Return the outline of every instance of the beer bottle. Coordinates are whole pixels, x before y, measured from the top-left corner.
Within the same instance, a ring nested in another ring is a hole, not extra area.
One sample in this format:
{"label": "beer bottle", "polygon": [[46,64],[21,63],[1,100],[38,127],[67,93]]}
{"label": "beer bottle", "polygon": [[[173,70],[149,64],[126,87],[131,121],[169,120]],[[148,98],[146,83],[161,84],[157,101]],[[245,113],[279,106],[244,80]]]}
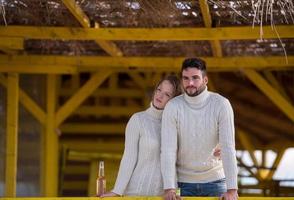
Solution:
{"label": "beer bottle", "polygon": [[99,196],[103,195],[106,191],[106,180],[104,174],[104,161],[100,161],[99,164],[99,169],[98,176],[96,182],[96,195]]}

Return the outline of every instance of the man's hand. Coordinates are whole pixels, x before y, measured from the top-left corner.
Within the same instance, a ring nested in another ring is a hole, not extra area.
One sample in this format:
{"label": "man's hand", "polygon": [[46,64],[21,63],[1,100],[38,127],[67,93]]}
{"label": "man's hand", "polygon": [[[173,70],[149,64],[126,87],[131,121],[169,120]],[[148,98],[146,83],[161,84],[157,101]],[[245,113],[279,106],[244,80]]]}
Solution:
{"label": "man's hand", "polygon": [[229,189],[228,191],[223,194],[220,198],[220,200],[237,200],[238,198],[238,194],[237,189]]}
{"label": "man's hand", "polygon": [[164,198],[163,196],[164,200],[177,200],[176,191],[175,189],[166,189],[164,192]]}

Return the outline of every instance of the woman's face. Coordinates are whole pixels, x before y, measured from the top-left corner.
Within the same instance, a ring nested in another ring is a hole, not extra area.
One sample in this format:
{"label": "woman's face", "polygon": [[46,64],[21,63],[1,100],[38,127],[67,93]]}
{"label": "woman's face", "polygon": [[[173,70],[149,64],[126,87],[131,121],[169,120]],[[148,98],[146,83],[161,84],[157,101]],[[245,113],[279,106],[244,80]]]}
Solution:
{"label": "woman's face", "polygon": [[174,90],[173,86],[169,81],[165,80],[155,89],[155,90],[152,102],[154,107],[156,107],[158,109],[164,109],[164,108],[166,104],[173,96],[173,90]]}

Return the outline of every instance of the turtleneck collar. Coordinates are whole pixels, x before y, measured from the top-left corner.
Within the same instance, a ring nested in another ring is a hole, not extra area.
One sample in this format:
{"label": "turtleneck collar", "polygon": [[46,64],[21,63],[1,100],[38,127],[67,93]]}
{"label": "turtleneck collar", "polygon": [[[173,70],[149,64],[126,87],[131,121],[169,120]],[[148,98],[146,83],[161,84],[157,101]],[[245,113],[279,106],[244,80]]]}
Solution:
{"label": "turtleneck collar", "polygon": [[198,95],[193,97],[189,96],[185,93],[184,94],[184,99],[190,104],[194,107],[202,107],[205,103],[209,95],[209,91],[208,93],[207,88],[206,86],[205,89]]}
{"label": "turtleneck collar", "polygon": [[160,119],[159,120],[161,119],[163,110],[160,110],[154,107],[151,101],[150,106],[146,111],[149,115],[156,119]]}

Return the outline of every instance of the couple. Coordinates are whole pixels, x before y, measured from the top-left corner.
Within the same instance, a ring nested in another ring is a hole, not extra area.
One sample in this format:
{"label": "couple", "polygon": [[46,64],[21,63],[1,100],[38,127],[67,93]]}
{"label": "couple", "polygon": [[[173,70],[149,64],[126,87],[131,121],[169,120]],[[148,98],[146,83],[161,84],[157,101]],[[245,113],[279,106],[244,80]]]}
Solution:
{"label": "couple", "polygon": [[[125,148],[114,190],[103,195],[102,197],[121,196],[155,196],[164,195],[165,200],[177,200],[176,188],[180,188],[181,196],[218,196],[228,200],[238,199],[237,186],[237,168],[235,150],[234,127],[233,111],[229,101],[221,95],[207,91],[208,78],[206,72],[206,65],[203,60],[196,58],[185,59],[182,65],[181,76],[181,81],[184,94],[180,95],[181,91],[179,81],[175,76],[169,76],[160,81],[154,91],[151,104],[147,110],[134,114],[130,119],[126,128]],[[214,156],[215,147],[219,144],[221,149],[221,160]]]}

